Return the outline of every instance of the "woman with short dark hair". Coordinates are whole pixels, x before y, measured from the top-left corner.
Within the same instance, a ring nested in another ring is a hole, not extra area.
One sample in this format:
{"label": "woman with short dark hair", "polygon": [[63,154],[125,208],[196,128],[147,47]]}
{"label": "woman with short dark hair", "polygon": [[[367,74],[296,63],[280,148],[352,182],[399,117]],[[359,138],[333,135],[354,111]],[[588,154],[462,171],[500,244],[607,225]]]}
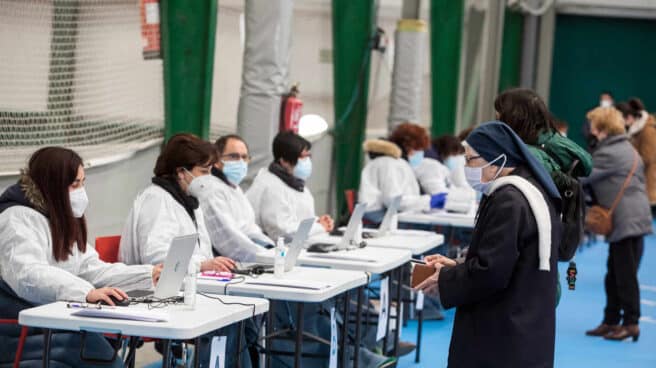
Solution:
{"label": "woman with short dark hair", "polygon": [[[72,150],[59,147],[48,147],[37,150],[31,157],[27,169],[23,171],[17,184],[10,187],[0,196],[0,259],[0,318],[16,319],[19,311],[26,307],[58,301],[69,301],[114,304],[114,300],[122,300],[127,297],[125,291],[140,289],[150,289],[159,276],[160,266],[143,265],[129,266],[119,263],[106,263],[100,260],[94,248],[87,244],[87,229],[84,215],[88,202],[85,190],[85,172],[81,157]],[[72,366],[89,366],[79,359],[80,335],[72,333],[56,333],[52,340],[51,361]],[[101,335],[89,333],[87,337],[87,352],[91,351],[94,358],[107,359],[113,355],[113,349]],[[29,336],[21,361],[41,361],[43,336]],[[0,334],[0,363],[6,363],[5,358],[11,357],[16,347],[16,333],[11,335]],[[122,366],[120,359],[116,359],[110,366]]]}
{"label": "woman with short dark hair", "polygon": [[[313,196],[305,184],[312,172],[311,150],[311,143],[302,137],[291,132],[280,132],[274,139],[272,148],[274,159],[268,168],[261,169],[258,173],[246,195],[254,209],[257,223],[267,234],[271,238],[275,240],[281,237],[289,238],[295,233],[301,221],[308,218],[316,217]],[[310,236],[332,231],[334,226],[332,218],[328,215],[319,216],[310,232]]]}
{"label": "woman with short dark hair", "polygon": [[158,264],[164,261],[174,237],[196,233],[199,233],[199,246],[195,250],[191,260],[200,271],[231,271],[235,265],[231,259],[224,257],[214,257],[211,243],[204,220],[203,213],[199,209],[198,199],[188,194],[190,187],[198,177],[209,175],[212,166],[216,160],[215,146],[191,134],[177,134],[170,138],[157,159],[151,185],[138,195],[135,200],[123,231],[119,254],[119,259],[129,264]]}

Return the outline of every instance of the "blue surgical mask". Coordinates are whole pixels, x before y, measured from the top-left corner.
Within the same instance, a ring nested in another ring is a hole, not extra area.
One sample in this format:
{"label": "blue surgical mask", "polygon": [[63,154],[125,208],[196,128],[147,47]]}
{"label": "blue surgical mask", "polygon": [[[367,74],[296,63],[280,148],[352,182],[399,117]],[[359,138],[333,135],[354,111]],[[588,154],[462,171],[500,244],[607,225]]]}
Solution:
{"label": "blue surgical mask", "polygon": [[[465,166],[465,177],[470,186],[475,190],[486,195],[491,185],[496,179],[504,168],[506,164],[507,158],[505,154],[502,154],[489,163],[481,167],[469,167]],[[495,176],[491,181],[487,182],[482,182],[483,169],[491,165],[502,158],[503,162],[502,165],[499,167]]]}
{"label": "blue surgical mask", "polygon": [[451,171],[453,171],[465,165],[465,159],[464,155],[456,155],[454,156],[450,156],[444,161],[444,165]]}
{"label": "blue surgical mask", "polygon": [[312,162],[310,157],[304,157],[306,158],[299,159],[296,165],[293,170],[293,175],[298,178],[302,180],[307,180],[311,176],[312,170]]}
{"label": "blue surgical mask", "polygon": [[236,161],[222,161],[223,165],[222,171],[225,176],[230,183],[236,186],[238,186],[247,174],[248,168],[248,164],[243,160]]}
{"label": "blue surgical mask", "polygon": [[408,163],[409,163],[411,167],[415,168],[419,166],[424,158],[424,151],[415,151],[412,155],[408,157]]}

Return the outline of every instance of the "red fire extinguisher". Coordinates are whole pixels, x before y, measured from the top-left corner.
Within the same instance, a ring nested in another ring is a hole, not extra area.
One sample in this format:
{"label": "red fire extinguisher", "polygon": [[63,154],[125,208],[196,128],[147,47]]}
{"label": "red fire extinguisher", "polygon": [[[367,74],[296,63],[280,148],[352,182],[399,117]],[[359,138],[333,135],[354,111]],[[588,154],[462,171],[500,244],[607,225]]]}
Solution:
{"label": "red fire extinguisher", "polygon": [[159,0],[140,0],[141,28],[141,32],[143,44],[143,51],[142,51],[144,59],[154,59],[161,58],[160,37],[160,11]]}
{"label": "red fire extinguisher", "polygon": [[299,123],[302,112],[303,103],[299,98],[300,92],[299,92],[298,83],[292,86],[289,93],[283,96],[281,110],[280,131],[293,131],[294,133],[298,133]]}

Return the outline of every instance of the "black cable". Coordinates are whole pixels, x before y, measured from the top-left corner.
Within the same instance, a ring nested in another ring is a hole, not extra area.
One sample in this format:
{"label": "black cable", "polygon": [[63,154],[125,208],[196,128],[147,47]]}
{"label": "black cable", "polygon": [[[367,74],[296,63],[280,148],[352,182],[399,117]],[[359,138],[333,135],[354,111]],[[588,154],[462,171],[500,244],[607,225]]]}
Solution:
{"label": "black cable", "polygon": [[256,315],[256,306],[257,305],[248,303],[232,302],[226,302],[222,300],[219,296],[215,296],[199,292],[198,295],[201,295],[207,298],[217,300],[222,304],[228,306],[233,305],[237,305],[246,307],[250,307],[253,309],[252,316],[254,319]]}

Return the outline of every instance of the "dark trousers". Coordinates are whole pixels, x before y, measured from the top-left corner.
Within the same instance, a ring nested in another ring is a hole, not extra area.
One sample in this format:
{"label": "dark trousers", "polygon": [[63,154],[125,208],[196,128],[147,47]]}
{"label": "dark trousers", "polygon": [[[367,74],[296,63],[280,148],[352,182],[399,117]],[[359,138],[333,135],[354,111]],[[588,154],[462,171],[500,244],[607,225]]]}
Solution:
{"label": "dark trousers", "polygon": [[609,255],[607,265],[607,272],[605,280],[605,288],[607,300],[606,305],[604,323],[611,325],[617,325],[622,321],[624,326],[638,323],[640,316],[640,294],[637,273],[644,247],[644,240],[643,236],[626,238],[619,241],[610,243],[609,248]]}

